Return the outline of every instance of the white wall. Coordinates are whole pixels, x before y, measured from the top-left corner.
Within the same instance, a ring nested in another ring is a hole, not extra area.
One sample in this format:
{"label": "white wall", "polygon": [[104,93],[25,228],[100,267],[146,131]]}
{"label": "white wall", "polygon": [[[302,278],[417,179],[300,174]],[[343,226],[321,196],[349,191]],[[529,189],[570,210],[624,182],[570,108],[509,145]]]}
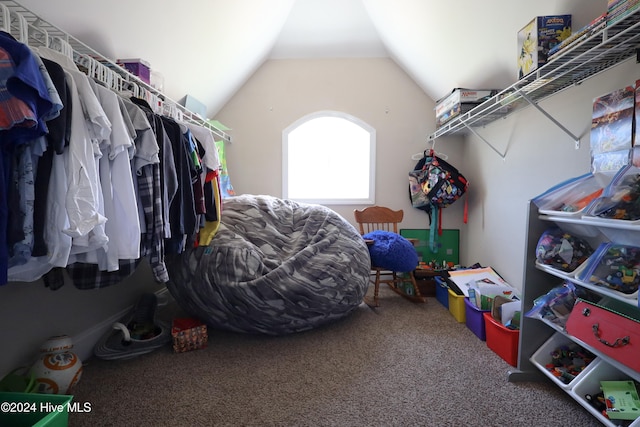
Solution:
{"label": "white wall", "polygon": [[[428,228],[428,218],[425,213],[412,208],[408,196],[408,173],[417,162],[410,157],[428,148],[427,137],[435,128],[434,104],[405,72],[389,58],[369,59],[277,60],[267,61],[220,111],[216,118],[232,129],[233,142],[227,145],[227,160],[232,183],[237,194],[266,194],[281,197],[282,131],[302,116],[321,110],[339,110],[355,116],[374,127],[377,133],[376,191],[376,204],[405,210],[405,217],[402,226],[406,228]],[[436,149],[447,154],[451,163],[456,165],[462,162],[462,139],[450,138],[448,143],[437,144]],[[462,201],[446,210],[443,220],[443,228],[461,228]],[[353,224],[353,209],[364,206],[330,206]],[[327,173],[331,171],[314,170],[313,159],[308,159],[309,173]]]}
{"label": "white wall", "polygon": [[[299,118],[317,110],[340,110],[364,120],[377,129],[377,203],[405,210],[404,228],[427,228],[428,220],[426,214],[411,207],[408,198],[408,173],[416,163],[410,156],[427,148],[427,135],[434,130],[433,101],[390,59],[341,59],[337,60],[280,60],[266,62],[216,117],[232,128],[233,143],[227,145],[227,157],[233,185],[238,193],[281,195],[281,131]],[[64,287],[56,292],[45,288],[42,281],[30,283],[13,283],[0,287],[0,340],[3,344],[3,355],[0,359],[0,376],[32,360],[39,346],[51,335],[67,334],[80,341],[83,354],[90,355],[94,336],[86,333],[96,326],[108,328],[113,317],[132,306],[142,292],[155,291],[163,287],[154,282],[147,266],[144,262],[134,276],[113,287],[89,291],[76,289],[68,279]],[[462,164],[462,138],[450,138],[448,143],[439,141],[435,149],[446,153],[453,164]],[[462,204],[448,208],[443,222],[445,228],[460,228]],[[334,208],[352,223],[353,209],[360,206],[342,206]],[[309,166],[313,173],[313,162],[310,158]],[[327,173],[319,169],[316,173]]]}
{"label": "white wall", "polygon": [[39,348],[48,337],[62,334],[71,336],[75,343],[75,350],[82,359],[91,356],[93,347],[97,339],[116,321],[132,307],[143,292],[156,292],[164,287],[154,282],[147,263],[143,262],[132,276],[118,284],[106,288],[91,290],[78,290],[65,274],[65,284],[59,290],[51,290],[45,287],[42,280],[27,283],[21,282],[11,282],[0,287],[0,341],[2,345],[2,355],[0,359],[0,378],[13,369],[33,362]]}
{"label": "white wall", "polygon": [[471,184],[469,194],[470,208],[467,232],[463,234],[465,259],[468,263],[478,261],[485,265],[492,265],[512,286],[521,287],[523,278],[527,201],[563,180],[590,172],[590,129],[593,98],[631,84],[640,76],[640,71],[634,61],[628,61],[579,85],[564,91],[540,103],[542,107],[574,134],[581,137],[580,148],[576,150],[573,140],[532,106],[477,131],[507,157],[503,160],[483,142],[473,135],[466,139],[464,151],[464,171]]}
{"label": "white wall", "polygon": [[[312,112],[325,109],[341,110],[363,119],[376,128],[378,136],[377,181],[376,203],[405,209],[405,228],[427,228],[428,220],[425,214],[411,207],[407,195],[407,173],[415,163],[410,156],[429,147],[427,135],[435,130],[433,103],[400,68],[388,59],[290,60],[267,61],[221,111],[218,118],[233,129],[234,142],[227,145],[227,156],[232,182],[238,193],[281,195],[281,131],[297,119]],[[530,199],[561,181],[590,171],[589,134],[593,98],[635,82],[638,66],[630,61],[543,101],[540,105],[582,141],[577,150],[574,141],[533,107],[528,107],[477,131],[505,156],[504,160],[476,136],[438,138],[435,150],[449,155],[449,159],[469,180],[469,224],[462,224],[463,201],[459,201],[444,211],[443,227],[461,229],[461,262],[468,265],[476,262],[492,266],[512,284],[520,289],[523,275],[527,204]],[[353,224],[352,212],[357,206],[331,206]]]}
{"label": "white wall", "polygon": [[[216,117],[232,128],[234,142],[227,145],[229,170],[237,193],[269,194],[277,196],[281,195],[281,131],[302,116],[318,110],[340,110],[364,120],[377,130],[377,203],[405,210],[404,228],[427,228],[427,216],[409,205],[407,175],[416,162],[410,156],[428,148],[427,135],[434,130],[434,103],[391,59],[337,59],[333,60],[282,60],[265,62]],[[436,150],[445,153],[470,181],[469,202],[469,225],[462,224],[463,202],[459,201],[444,211],[444,228],[461,228],[461,261],[467,264],[475,262],[493,266],[513,285],[521,286],[524,257],[526,201],[560,181],[589,171],[589,132],[592,98],[635,82],[638,75],[637,64],[628,62],[554,97],[541,104],[573,132],[583,136],[581,149],[575,151],[573,141],[534,109],[529,108],[479,130],[483,135],[507,155],[505,161],[477,138],[446,137],[436,141]],[[13,283],[0,287],[0,340],[4,349],[0,362],[0,376],[31,358],[33,352],[50,335],[66,333],[76,336],[132,305],[141,292],[158,289],[145,266],[132,278],[114,287],[93,291],[76,290],[70,282],[60,291],[49,291],[41,281],[33,283]],[[353,209],[362,206],[335,206],[335,210],[351,221]]]}

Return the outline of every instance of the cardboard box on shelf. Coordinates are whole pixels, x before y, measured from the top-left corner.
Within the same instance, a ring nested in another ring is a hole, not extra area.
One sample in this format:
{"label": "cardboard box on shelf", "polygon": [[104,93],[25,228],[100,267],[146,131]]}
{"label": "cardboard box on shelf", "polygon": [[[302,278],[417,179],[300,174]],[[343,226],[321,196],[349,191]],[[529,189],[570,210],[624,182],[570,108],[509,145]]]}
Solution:
{"label": "cardboard box on shelf", "polygon": [[498,93],[497,89],[474,89],[454,88],[450,94],[437,101],[435,109],[436,117],[436,126],[442,126],[453,118],[469,111]]}
{"label": "cardboard box on shelf", "polygon": [[567,38],[571,36],[571,15],[549,15],[547,16],[539,16],[534,18],[518,32],[517,36],[518,58],[517,62],[518,66],[518,80],[534,71],[546,63],[548,58],[549,50]]}

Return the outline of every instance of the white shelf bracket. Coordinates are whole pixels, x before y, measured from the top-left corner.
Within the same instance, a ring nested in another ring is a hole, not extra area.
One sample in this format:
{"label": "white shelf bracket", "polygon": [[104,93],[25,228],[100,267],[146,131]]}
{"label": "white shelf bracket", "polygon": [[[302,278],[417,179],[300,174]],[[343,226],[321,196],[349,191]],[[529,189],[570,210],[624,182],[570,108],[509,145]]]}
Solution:
{"label": "white shelf bracket", "polygon": [[502,153],[497,149],[488,141],[470,126],[467,123],[463,122],[461,123],[472,133],[486,144],[504,160],[506,159],[506,151],[504,154]]}
{"label": "white shelf bracket", "polygon": [[529,103],[529,104],[533,106],[539,111],[547,118],[564,132],[571,137],[575,144],[575,149],[580,149],[580,138],[576,136],[558,121],[554,118],[535,102],[524,93],[518,89],[518,94]]}

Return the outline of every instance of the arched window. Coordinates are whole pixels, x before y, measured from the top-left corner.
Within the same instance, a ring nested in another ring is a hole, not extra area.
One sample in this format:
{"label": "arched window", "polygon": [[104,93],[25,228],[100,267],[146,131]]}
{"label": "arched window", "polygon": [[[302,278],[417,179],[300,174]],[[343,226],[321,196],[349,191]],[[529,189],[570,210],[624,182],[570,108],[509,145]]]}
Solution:
{"label": "arched window", "polygon": [[376,134],[375,129],[361,120],[345,113],[333,111],[320,111],[301,118],[283,131],[283,198],[304,202],[326,204],[373,204],[375,191],[375,154]]}

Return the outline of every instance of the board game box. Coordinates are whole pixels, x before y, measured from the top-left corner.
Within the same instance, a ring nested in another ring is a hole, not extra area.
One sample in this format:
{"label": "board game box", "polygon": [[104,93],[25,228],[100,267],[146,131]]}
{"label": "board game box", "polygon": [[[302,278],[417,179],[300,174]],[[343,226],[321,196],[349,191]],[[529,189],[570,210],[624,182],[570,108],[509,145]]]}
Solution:
{"label": "board game box", "polygon": [[539,16],[534,18],[518,32],[517,38],[518,56],[518,80],[534,71],[546,63],[548,58],[549,50],[554,47],[565,39],[571,36],[571,15],[550,15],[546,16]]}

